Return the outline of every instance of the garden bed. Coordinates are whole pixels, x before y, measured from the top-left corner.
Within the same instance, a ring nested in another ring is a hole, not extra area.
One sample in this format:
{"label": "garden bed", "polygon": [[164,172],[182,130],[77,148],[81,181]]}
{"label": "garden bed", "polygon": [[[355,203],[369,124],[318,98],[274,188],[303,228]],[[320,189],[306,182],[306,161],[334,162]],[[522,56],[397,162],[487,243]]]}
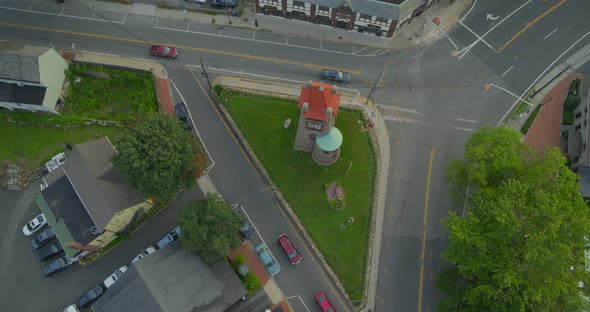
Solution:
{"label": "garden bed", "polygon": [[[359,300],[363,293],[367,248],[375,171],[375,160],[369,136],[357,122],[363,119],[361,112],[339,109],[335,124],[344,136],[340,159],[334,164],[328,167],[319,166],[313,161],[310,153],[294,151],[293,147],[299,115],[295,101],[277,98],[249,95],[239,95],[223,90],[223,98],[227,99],[226,107],[259,160],[263,165],[316,244],[328,263],[339,278],[352,300]],[[346,207],[339,211],[332,209],[327,201],[325,185],[338,180],[346,193]],[[288,130],[283,128],[283,122],[289,118],[295,122]],[[354,224],[348,220],[355,220]]]}

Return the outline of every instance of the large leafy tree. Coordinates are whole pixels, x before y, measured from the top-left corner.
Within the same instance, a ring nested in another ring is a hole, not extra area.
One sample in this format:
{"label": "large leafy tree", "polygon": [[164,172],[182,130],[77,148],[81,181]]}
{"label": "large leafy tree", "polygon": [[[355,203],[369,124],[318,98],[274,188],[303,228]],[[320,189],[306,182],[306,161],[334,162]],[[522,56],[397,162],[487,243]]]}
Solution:
{"label": "large leafy tree", "polygon": [[449,246],[442,256],[453,265],[439,276],[438,286],[449,295],[438,304],[441,311],[582,311],[588,303],[580,295],[578,283],[589,281],[585,269],[585,258],[586,238],[590,229],[590,211],[580,194],[577,176],[566,165],[566,161],[557,148],[549,148],[540,154],[533,152],[521,142],[519,133],[504,127],[494,128],[481,128],[466,144],[465,161],[454,161],[449,165],[448,178],[453,192],[464,195],[469,188],[467,202],[467,212],[464,217],[452,212],[443,222],[449,233]]}
{"label": "large leafy tree", "polygon": [[164,200],[172,199],[179,189],[189,187],[194,184],[195,177],[204,170],[202,160],[204,154],[199,144],[195,143],[193,138],[181,125],[178,120],[163,114],[152,114],[145,120],[132,127],[131,131],[127,131],[117,143],[116,148],[117,152],[113,159],[113,164],[127,179],[130,184],[136,187],[146,196],[154,196]]}
{"label": "large leafy tree", "polygon": [[220,196],[213,193],[208,193],[207,198],[195,202],[191,202],[182,208],[178,217],[178,222],[182,229],[182,238],[183,245],[186,250],[194,251],[198,253],[202,259],[208,262],[213,262],[224,258],[230,249],[236,247],[239,241],[236,235],[240,227],[240,218]]}

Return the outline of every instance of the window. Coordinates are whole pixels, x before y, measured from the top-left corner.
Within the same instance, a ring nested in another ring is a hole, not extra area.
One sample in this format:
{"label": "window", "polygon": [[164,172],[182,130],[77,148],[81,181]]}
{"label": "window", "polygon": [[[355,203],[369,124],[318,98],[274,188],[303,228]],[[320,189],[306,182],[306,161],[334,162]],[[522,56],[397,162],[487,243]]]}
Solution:
{"label": "window", "polygon": [[376,21],[382,23],[387,23],[389,19],[387,18],[382,17],[378,17],[377,16]]}
{"label": "window", "polygon": [[309,129],[320,130],[322,129],[322,124],[320,124],[312,122],[308,122],[307,125],[307,126]]}
{"label": "window", "polygon": [[581,117],[581,112],[579,112],[575,115],[575,119],[577,119]]}
{"label": "window", "polygon": [[305,3],[301,1],[293,1],[293,6],[296,7],[305,7]]}
{"label": "window", "polygon": [[329,11],[329,7],[325,6],[321,6],[321,4],[318,9],[319,11],[323,11],[327,12]]}
{"label": "window", "polygon": [[367,14],[362,14],[361,12],[359,19],[362,20],[371,20],[372,18],[372,16]]}
{"label": "window", "polygon": [[575,128],[576,131],[580,130],[581,126],[582,125],[577,125]]}
{"label": "window", "polygon": [[584,122],[584,127],[586,127],[588,123],[588,122],[586,119]]}

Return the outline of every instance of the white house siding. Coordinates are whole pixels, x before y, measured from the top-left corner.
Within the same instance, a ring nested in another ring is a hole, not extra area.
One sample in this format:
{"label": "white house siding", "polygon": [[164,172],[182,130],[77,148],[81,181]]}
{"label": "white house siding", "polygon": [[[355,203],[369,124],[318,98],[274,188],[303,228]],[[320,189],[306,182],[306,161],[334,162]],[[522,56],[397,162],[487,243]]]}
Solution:
{"label": "white house siding", "polygon": [[41,83],[46,86],[46,93],[43,102],[43,106],[47,107],[52,110],[54,110],[62,89],[65,78],[65,71],[68,67],[67,63],[60,54],[53,49],[50,49],[45,53],[38,57],[40,79]]}

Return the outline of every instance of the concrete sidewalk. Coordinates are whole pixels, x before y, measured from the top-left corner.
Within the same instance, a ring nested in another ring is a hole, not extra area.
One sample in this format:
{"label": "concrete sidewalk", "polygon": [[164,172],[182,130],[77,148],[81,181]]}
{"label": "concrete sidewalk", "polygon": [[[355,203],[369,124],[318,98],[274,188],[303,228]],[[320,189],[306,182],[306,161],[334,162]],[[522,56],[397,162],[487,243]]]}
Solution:
{"label": "concrete sidewalk", "polygon": [[[371,102],[365,105],[366,99],[360,96],[355,92],[340,89],[341,95],[341,105],[362,110],[369,116],[374,116],[372,120],[375,121],[374,131],[369,131],[375,144],[377,161],[377,179],[374,202],[375,204],[370,235],[369,256],[367,263],[367,273],[365,278],[366,294],[366,303],[363,311],[374,311],[377,282],[379,266],[383,225],[390,159],[390,143],[384,119]],[[213,81],[212,85],[222,85],[233,89],[280,97],[293,98],[299,97],[301,85],[249,79],[220,76]],[[296,222],[300,230],[307,239],[328,273],[337,281],[337,277],[327,264],[311,239],[293,213],[289,211],[290,215]],[[346,292],[338,282],[337,285],[344,294]]]}
{"label": "concrete sidewalk", "polygon": [[[155,5],[141,3],[125,4],[96,0],[80,0],[88,7],[99,10],[119,13],[141,15],[172,19],[211,25],[214,18],[215,24],[220,26],[242,28],[259,31],[269,31],[273,33],[287,35],[294,35],[311,39],[353,44],[384,49],[408,49],[425,43],[442,36],[441,31],[449,31],[454,25],[460,14],[471,6],[472,0],[457,0],[450,4],[443,0],[436,4],[421,16],[414,18],[410,24],[390,39],[364,34],[312,23],[255,13],[254,4],[248,1],[241,16],[229,16],[222,10],[217,10],[218,15],[212,15],[205,12],[186,11],[186,7],[201,6],[196,4],[190,4],[177,0],[171,0],[166,2],[167,7],[177,6],[177,9],[160,7]],[[435,17],[440,20],[439,26],[435,26],[431,21]],[[255,20],[258,20],[258,27],[255,26]]]}

